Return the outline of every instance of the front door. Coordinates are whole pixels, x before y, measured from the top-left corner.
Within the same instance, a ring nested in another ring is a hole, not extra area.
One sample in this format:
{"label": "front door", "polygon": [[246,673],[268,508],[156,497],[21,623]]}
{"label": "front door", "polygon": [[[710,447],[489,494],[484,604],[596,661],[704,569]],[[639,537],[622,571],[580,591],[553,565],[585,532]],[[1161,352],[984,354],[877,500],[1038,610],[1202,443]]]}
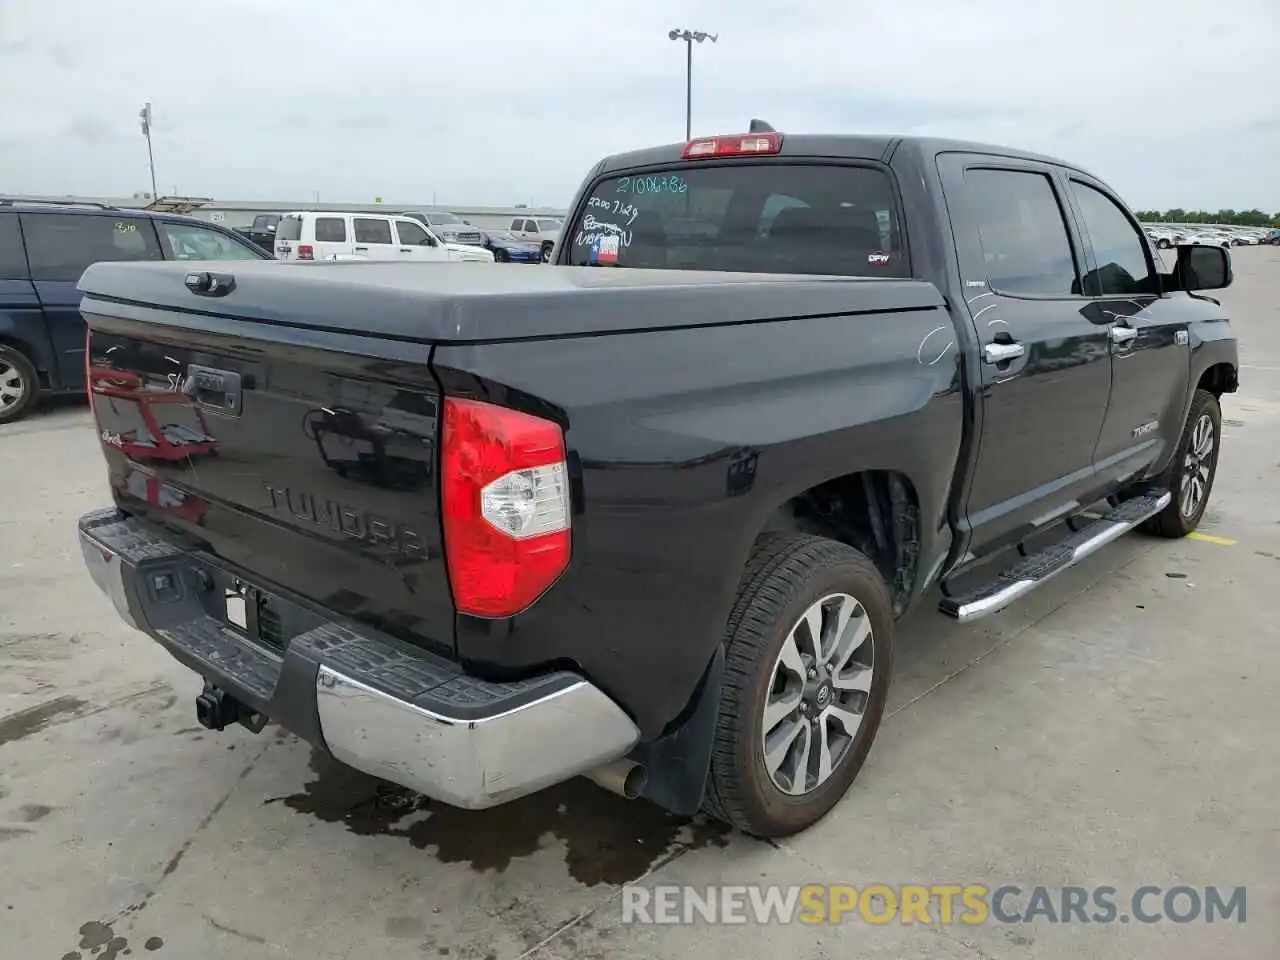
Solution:
{"label": "front door", "polygon": [[1106,413],[1111,379],[1111,360],[1107,321],[1088,316],[1089,300],[1081,295],[1082,256],[1067,213],[1062,184],[1053,166],[1018,160],[950,154],[938,159],[951,215],[964,293],[980,350],[977,456],[968,484],[966,513],[970,554],[981,556],[1024,539],[1030,532],[1091,502],[1096,483],[1093,455]]}
{"label": "front door", "polygon": [[1109,326],[1112,373],[1110,402],[1094,458],[1100,475],[1112,485],[1132,477],[1154,463],[1164,463],[1181,436],[1188,392],[1190,353],[1188,323],[1191,303],[1184,293],[1162,297],[1152,252],[1138,224],[1102,184],[1072,173],[1067,185],[1080,230],[1088,239],[1086,250],[1088,269],[1084,277],[1084,293],[1094,298],[1089,308]]}
{"label": "front door", "polygon": [[406,218],[395,220],[395,226],[398,236],[398,257],[405,260],[422,261],[440,261],[448,259],[448,252],[421,224]]}

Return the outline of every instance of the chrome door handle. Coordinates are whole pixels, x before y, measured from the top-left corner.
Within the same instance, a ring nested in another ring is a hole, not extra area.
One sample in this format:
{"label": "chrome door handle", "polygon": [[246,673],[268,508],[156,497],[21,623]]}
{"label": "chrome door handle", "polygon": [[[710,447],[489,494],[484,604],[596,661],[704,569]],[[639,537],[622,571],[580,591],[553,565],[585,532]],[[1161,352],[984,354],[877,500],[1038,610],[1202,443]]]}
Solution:
{"label": "chrome door handle", "polygon": [[1110,329],[1110,338],[1113,343],[1118,344],[1122,344],[1130,342],[1136,338],[1138,334],[1137,330],[1131,327],[1125,326],[1113,325]]}
{"label": "chrome door handle", "polygon": [[1010,342],[991,342],[984,345],[983,354],[986,362],[992,364],[1000,364],[1021,357],[1025,354],[1025,348],[1023,344]]}

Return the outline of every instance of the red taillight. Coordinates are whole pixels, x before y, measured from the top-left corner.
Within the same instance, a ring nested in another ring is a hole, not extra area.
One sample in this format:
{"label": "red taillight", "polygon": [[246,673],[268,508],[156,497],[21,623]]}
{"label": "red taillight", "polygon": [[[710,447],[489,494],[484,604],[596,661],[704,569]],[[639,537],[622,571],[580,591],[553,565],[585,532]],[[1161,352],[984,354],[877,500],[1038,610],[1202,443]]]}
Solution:
{"label": "red taillight", "polygon": [[567,567],[571,553],[570,502],[563,432],[556,423],[492,404],[468,399],[445,398],[441,448],[442,505],[445,552],[457,612],[488,618],[510,617],[528,607],[548,589]]}
{"label": "red taillight", "polygon": [[705,158],[776,154],[780,152],[782,141],[782,134],[775,133],[752,133],[694,139],[688,142],[681,156],[687,160]]}
{"label": "red taillight", "polygon": [[297,256],[299,260],[314,260],[314,249],[312,245],[308,244],[299,244],[297,251]]}

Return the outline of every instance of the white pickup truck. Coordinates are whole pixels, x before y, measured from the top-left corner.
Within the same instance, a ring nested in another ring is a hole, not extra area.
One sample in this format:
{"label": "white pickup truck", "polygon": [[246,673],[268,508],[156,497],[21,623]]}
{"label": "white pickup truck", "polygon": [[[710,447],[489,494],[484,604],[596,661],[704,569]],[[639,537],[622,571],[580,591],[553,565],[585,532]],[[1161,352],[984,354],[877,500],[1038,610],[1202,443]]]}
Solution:
{"label": "white pickup truck", "polygon": [[543,262],[549,262],[555,244],[559,237],[564,222],[559,218],[543,216],[522,216],[513,218],[508,230],[521,240],[536,242],[540,243]]}

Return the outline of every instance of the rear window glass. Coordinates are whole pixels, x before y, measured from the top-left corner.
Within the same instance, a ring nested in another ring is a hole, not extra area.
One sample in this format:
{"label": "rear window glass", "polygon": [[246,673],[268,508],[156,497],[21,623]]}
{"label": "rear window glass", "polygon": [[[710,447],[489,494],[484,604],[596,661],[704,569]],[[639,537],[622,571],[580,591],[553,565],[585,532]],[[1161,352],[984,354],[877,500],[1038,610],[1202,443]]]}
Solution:
{"label": "rear window glass", "polygon": [[33,280],[76,282],[88,266],[96,262],[149,260],[164,259],[150,218],[107,215],[44,214],[21,217]]}
{"label": "rear window glass", "polygon": [[287,216],[282,218],[277,227],[277,231],[276,236],[278,240],[296,241],[300,239],[301,233],[301,218],[294,216]]}
{"label": "rear window glass", "polygon": [[908,269],[890,174],[870,167],[775,163],[746,165],[684,166],[665,172],[610,178],[595,185],[569,239],[568,258],[575,265],[864,276],[908,276]]}

